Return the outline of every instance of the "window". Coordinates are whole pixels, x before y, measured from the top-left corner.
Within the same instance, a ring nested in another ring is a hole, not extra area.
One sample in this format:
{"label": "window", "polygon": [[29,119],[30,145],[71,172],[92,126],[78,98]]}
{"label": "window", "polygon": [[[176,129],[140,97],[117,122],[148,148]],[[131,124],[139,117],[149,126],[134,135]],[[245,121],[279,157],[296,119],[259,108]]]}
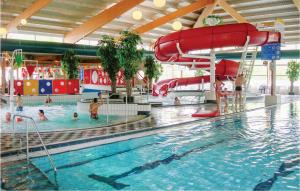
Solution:
{"label": "window", "polygon": [[7,38],[11,39],[15,39],[28,40],[35,40],[35,36],[33,35],[27,34],[13,33],[8,33]]}

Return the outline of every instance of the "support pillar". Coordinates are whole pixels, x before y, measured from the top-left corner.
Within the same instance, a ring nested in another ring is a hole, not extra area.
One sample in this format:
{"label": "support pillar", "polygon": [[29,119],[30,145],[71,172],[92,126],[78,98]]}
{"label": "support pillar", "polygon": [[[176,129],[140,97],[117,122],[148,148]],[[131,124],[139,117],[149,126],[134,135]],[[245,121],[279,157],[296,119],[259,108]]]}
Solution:
{"label": "support pillar", "polygon": [[213,103],[216,102],[216,98],[214,85],[215,81],[215,54],[214,49],[212,49],[210,55],[211,59],[209,60],[211,61],[210,66],[210,91],[204,93],[205,97],[205,101],[206,103],[213,102]]}
{"label": "support pillar", "polygon": [[15,60],[12,59],[11,63],[10,61],[10,112],[13,113],[14,109],[14,74],[13,61]]}
{"label": "support pillar", "polygon": [[276,92],[276,62],[274,59],[271,63],[271,95],[269,95],[265,96],[265,106],[275,105],[281,102],[281,100],[280,95],[277,95]]}
{"label": "support pillar", "polygon": [[1,58],[0,65],[1,63],[1,91],[0,93],[3,94],[5,93],[6,83],[5,70],[6,66],[6,62],[5,58]]}

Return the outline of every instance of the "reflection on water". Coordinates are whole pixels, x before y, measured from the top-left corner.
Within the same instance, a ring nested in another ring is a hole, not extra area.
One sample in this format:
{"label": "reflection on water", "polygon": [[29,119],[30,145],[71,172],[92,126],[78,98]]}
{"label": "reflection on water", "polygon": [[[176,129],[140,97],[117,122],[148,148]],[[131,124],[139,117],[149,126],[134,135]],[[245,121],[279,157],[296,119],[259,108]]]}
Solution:
{"label": "reflection on water", "polygon": [[[60,190],[116,190],[122,188],[126,190],[299,190],[300,173],[299,138],[299,129],[300,125],[298,108],[300,107],[300,102],[266,109],[261,109],[253,111],[200,122],[196,124],[169,129],[159,134],[135,139],[58,154],[53,156],[59,171],[57,178]],[[51,176],[51,169],[46,157],[33,159],[34,164]]]}

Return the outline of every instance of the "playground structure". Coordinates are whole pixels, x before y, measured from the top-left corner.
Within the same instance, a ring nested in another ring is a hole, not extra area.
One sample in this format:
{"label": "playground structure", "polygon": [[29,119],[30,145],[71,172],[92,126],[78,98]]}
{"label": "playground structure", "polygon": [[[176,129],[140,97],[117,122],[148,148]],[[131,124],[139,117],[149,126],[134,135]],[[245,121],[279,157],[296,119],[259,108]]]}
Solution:
{"label": "playground structure", "polygon": [[[215,77],[217,76],[222,80],[234,79],[238,75],[243,73],[245,77],[246,83],[243,98],[243,102],[245,102],[246,98],[245,94],[249,85],[257,52],[258,46],[274,43],[280,43],[281,37],[279,32],[259,31],[253,25],[246,23],[240,24],[232,24],[189,29],[175,32],[159,38],[156,42],[154,48],[156,58],[161,61],[162,64],[174,64],[186,66],[192,69],[200,68],[210,72],[209,76],[182,78],[178,78],[163,80],[153,85],[152,94],[154,96],[166,96],[170,89],[180,86],[210,82],[210,91],[205,93],[205,97],[206,101],[216,100],[214,88]],[[239,63],[234,61],[226,60],[221,60],[216,65],[216,54],[228,52],[236,52],[238,51],[242,51],[242,55]],[[202,55],[190,54],[191,51],[202,50],[206,50],[207,49],[211,50],[209,55]],[[222,48],[227,48],[227,50],[219,50]]]}

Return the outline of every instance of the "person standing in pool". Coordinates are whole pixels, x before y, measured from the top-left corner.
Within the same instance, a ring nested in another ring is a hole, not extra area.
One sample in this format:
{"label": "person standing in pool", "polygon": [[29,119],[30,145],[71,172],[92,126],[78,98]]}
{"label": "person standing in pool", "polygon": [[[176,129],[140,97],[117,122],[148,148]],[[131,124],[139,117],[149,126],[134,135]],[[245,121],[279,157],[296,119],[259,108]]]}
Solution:
{"label": "person standing in pool", "polygon": [[93,119],[98,119],[98,111],[99,107],[101,104],[102,103],[98,103],[98,99],[96,98],[94,98],[92,104],[91,102],[89,110],[90,114],[90,117]]}
{"label": "person standing in pool", "polygon": [[236,79],[235,82],[235,108],[237,109],[238,104],[241,109],[242,103],[242,87],[245,83],[245,79],[243,74],[239,74]]}
{"label": "person standing in pool", "polygon": [[50,103],[52,103],[52,98],[51,100],[49,93],[46,98],[45,103],[47,105]]}
{"label": "person standing in pool", "polygon": [[221,93],[223,87],[225,84],[221,81],[219,77],[217,75],[216,80],[214,84],[215,88],[216,101],[217,107],[217,109],[220,113],[220,99],[222,95],[221,96],[222,91]]}
{"label": "person standing in pool", "polygon": [[17,106],[16,111],[23,111],[23,101],[21,97],[21,94],[19,93],[18,92],[16,100],[16,104]]}

